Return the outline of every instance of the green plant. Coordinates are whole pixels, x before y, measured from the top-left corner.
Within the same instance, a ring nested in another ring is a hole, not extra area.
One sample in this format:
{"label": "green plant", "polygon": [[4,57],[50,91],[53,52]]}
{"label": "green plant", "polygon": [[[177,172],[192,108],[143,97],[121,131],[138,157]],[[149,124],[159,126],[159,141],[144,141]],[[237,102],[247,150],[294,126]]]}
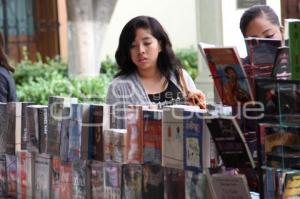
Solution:
{"label": "green plant", "polygon": [[197,52],[194,48],[190,47],[192,48],[188,48],[180,49],[176,50],[176,55],[179,59],[181,62],[183,66],[195,81],[196,78],[198,73],[198,65],[197,60],[198,60],[197,56]]}

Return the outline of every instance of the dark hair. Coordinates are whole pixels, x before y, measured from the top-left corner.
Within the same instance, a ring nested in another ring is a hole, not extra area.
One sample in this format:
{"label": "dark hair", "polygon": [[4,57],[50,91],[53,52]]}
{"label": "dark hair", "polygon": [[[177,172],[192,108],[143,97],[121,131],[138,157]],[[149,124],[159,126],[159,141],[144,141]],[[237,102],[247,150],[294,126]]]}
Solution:
{"label": "dark hair", "polygon": [[233,67],[229,65],[224,68],[224,72],[227,74],[229,70],[231,70],[236,74],[237,74],[236,70],[233,68],[235,67]]}
{"label": "dark hair", "polygon": [[271,23],[275,25],[280,26],[279,18],[278,17],[274,10],[270,7],[266,5],[254,5],[245,11],[242,16],[240,22],[240,29],[243,35],[245,36],[246,31],[249,24],[252,20],[258,17],[266,16],[267,20],[271,22]]}
{"label": "dark hair", "polygon": [[136,70],[136,65],[132,61],[130,55],[130,50],[132,43],[134,40],[136,35],[136,31],[138,28],[142,28],[150,30],[151,34],[157,39],[160,44],[161,50],[158,56],[157,64],[158,68],[162,75],[164,75],[169,81],[172,70],[174,72],[178,81],[178,69],[182,67],[182,66],[179,60],[176,56],[172,48],[172,45],[168,36],[162,26],[155,18],[147,16],[137,16],[129,21],[124,27],[120,35],[118,47],[115,54],[116,61],[119,67],[119,71],[116,76],[124,75],[128,75],[132,73]]}
{"label": "dark hair", "polygon": [[3,34],[0,31],[0,66],[1,66],[12,72],[14,72],[14,67],[12,67],[9,63],[8,58],[5,52],[4,47],[5,46]]}

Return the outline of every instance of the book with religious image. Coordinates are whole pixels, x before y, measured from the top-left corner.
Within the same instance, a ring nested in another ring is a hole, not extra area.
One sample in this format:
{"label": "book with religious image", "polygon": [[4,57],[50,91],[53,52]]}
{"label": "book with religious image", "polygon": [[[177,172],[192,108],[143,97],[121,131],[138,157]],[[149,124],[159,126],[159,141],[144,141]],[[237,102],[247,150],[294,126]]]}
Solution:
{"label": "book with religious image", "polygon": [[217,150],[223,161],[224,166],[233,168],[246,167],[250,167],[254,168],[255,164],[251,153],[249,149],[248,145],[237,121],[233,116],[225,116],[221,117],[216,117],[206,118],[205,121],[207,125],[210,132],[211,136],[214,141],[216,145]]}
{"label": "book with religious image", "polygon": [[91,174],[90,177],[91,193],[91,197],[94,199],[104,199],[104,163],[99,161],[93,160],[90,165]]}
{"label": "book with religious image", "polygon": [[108,198],[121,199],[122,179],[122,165],[118,163],[105,163],[104,168],[104,189],[105,197],[103,198]]}
{"label": "book with religious image", "polygon": [[235,106],[239,103],[242,104],[246,102],[254,100],[251,88],[249,83],[241,61],[237,51],[235,47],[212,47],[210,48],[205,48],[203,49],[206,56],[206,60],[212,76],[214,83],[222,102],[224,105]]}
{"label": "book with religious image", "polygon": [[127,199],[137,199],[142,198],[142,176],[143,178],[142,170],[143,168],[141,164],[124,164],[122,168],[122,173],[123,177],[122,178],[123,183],[122,184],[122,198]]}

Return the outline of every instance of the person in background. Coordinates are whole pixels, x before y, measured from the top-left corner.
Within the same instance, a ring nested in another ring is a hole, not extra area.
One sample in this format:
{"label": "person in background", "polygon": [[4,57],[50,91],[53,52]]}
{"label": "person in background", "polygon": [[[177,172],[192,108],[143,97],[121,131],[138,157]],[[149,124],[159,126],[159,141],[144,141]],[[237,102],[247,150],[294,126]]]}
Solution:
{"label": "person in background", "polygon": [[205,108],[205,97],[203,93],[197,89],[191,77],[186,71],[182,69],[182,65],[172,49],[172,45],[167,34],[160,23],[155,18],[148,16],[137,16],[129,21],[124,27],[120,35],[118,47],[115,54],[116,61],[119,67],[119,71],[109,87],[106,100],[107,104],[113,105],[118,108],[125,108],[130,104],[146,105],[149,104],[159,104],[166,105],[171,104],[177,101],[182,101],[185,94],[182,91],[179,77],[181,72],[184,78],[188,88],[199,96]]}
{"label": "person in background", "polygon": [[0,33],[0,102],[5,102],[3,103],[9,102],[13,102],[17,100],[16,91],[15,82],[12,76],[11,72],[14,72],[14,68],[9,64],[7,55],[5,54],[4,47],[5,46],[4,42],[4,38],[2,33]]}
{"label": "person in background", "polygon": [[254,5],[245,11],[242,16],[240,20],[240,29],[244,37],[250,37],[267,38],[281,40],[283,43],[284,39],[283,32],[284,34],[284,29],[280,24],[279,18],[278,17],[274,10],[270,7],[266,5]]}

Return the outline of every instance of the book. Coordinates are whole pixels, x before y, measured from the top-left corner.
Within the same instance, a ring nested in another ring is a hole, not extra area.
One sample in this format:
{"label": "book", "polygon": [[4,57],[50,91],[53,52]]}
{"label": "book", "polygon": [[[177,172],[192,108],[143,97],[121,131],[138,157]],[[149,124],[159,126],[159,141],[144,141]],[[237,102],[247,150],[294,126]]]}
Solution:
{"label": "book", "polygon": [[288,199],[299,198],[300,196],[300,190],[299,186],[300,180],[300,172],[298,171],[289,171],[291,172],[287,172],[285,176],[284,191],[283,199]]}
{"label": "book", "polygon": [[300,122],[300,112],[299,108],[300,102],[300,82],[296,80],[269,79],[256,79],[256,91],[257,101],[261,103],[263,108],[260,113],[262,117],[262,121],[264,122],[279,123],[283,125],[293,126],[297,126]]}
{"label": "book", "polygon": [[222,159],[223,162],[226,167],[236,168],[243,167],[250,167],[254,168],[255,164],[252,156],[243,134],[238,124],[236,119],[232,116],[227,116],[225,117],[216,117],[206,118],[205,121],[209,129],[211,135],[216,145],[217,150]]}
{"label": "book", "polygon": [[291,74],[291,78],[294,80],[300,80],[300,32],[300,20],[290,21],[288,28],[289,34],[289,38],[290,58]]}
{"label": "book", "polygon": [[185,199],[202,199],[207,198],[206,195],[206,189],[208,186],[206,181],[207,181],[205,174],[196,172],[194,171],[185,171]]}
{"label": "book", "polygon": [[79,199],[91,198],[90,181],[90,171],[87,160],[79,160],[72,162],[72,198]]}
{"label": "book", "polygon": [[164,197],[164,170],[162,166],[160,165],[144,164],[142,174],[143,172],[142,194],[142,198],[145,199],[153,199],[151,198],[163,199]]}
{"label": "book", "polygon": [[103,198],[108,198],[121,199],[121,185],[122,179],[121,181],[122,175],[121,176],[122,169],[122,165],[118,163],[114,163],[110,162],[109,163],[105,163],[104,168],[104,189],[105,197]]}
{"label": "book", "polygon": [[104,199],[104,163],[99,161],[93,160],[91,163],[91,193],[92,199]]}
{"label": "book", "polygon": [[235,47],[216,47],[212,48],[203,48],[206,56],[207,63],[209,67],[216,89],[221,100],[224,105],[235,106],[239,105],[237,103],[243,104],[246,102],[254,100],[251,88],[239,56],[237,51]]}
{"label": "book", "polygon": [[289,58],[289,47],[285,46],[284,46],[277,48],[277,52],[275,57],[274,64],[272,71],[271,76],[272,77],[276,79],[290,79],[291,75],[291,72]]}
{"label": "book", "polygon": [[275,58],[278,47],[281,47],[282,43],[281,40],[266,38],[248,37],[244,39],[245,41],[246,48],[249,59],[251,65],[255,67],[261,67],[268,66],[272,67],[274,63]]}
{"label": "book", "polygon": [[18,198],[26,199],[27,198],[33,198],[35,192],[34,188],[35,183],[34,178],[35,180],[34,173],[34,163],[35,155],[36,154],[25,151],[21,151],[17,152],[17,188]]}
{"label": "book", "polygon": [[92,104],[90,106],[90,118],[89,139],[89,143],[93,143],[89,145],[90,149],[89,150],[90,154],[89,155],[89,159],[103,161],[103,130],[105,129],[109,129],[109,107],[108,105]]}
{"label": "book", "polygon": [[0,152],[1,154],[6,152],[6,147],[8,140],[8,131],[7,133],[8,127],[7,108],[7,104],[5,103],[0,103]]}
{"label": "book", "polygon": [[172,168],[169,168],[165,167],[164,170],[164,198],[167,199],[180,199],[185,198],[185,174],[184,170]]}
{"label": "book", "polygon": [[60,179],[59,194],[59,198],[63,197],[65,199],[72,199],[72,164],[73,163],[69,162],[60,165]]}
{"label": "book", "polygon": [[46,153],[47,136],[48,132],[48,107],[46,106],[41,106],[37,111],[38,122],[38,126],[39,146],[38,144],[39,153]]}
{"label": "book", "polygon": [[150,109],[144,109],[143,112],[143,117],[142,138],[142,145],[143,159],[143,163],[156,164],[161,164],[162,154],[162,122],[163,112],[162,110]]}
{"label": "book", "polygon": [[48,154],[37,154],[35,158],[35,169],[34,167],[35,175],[35,198],[37,198],[50,199],[51,195],[51,156]]}
{"label": "book", "polygon": [[202,171],[203,167],[203,134],[204,134],[203,129],[203,120],[204,114],[202,110],[201,112],[199,108],[194,110],[190,109],[191,110],[185,110],[183,114],[184,116],[183,128],[184,134],[183,133],[184,155],[184,170],[190,170],[198,172]]}
{"label": "book", "polygon": [[250,192],[248,186],[247,181],[244,175],[228,175],[217,174],[210,176],[208,174],[208,181],[210,188],[212,191],[214,199],[218,199],[222,198],[227,199],[233,198],[246,199],[251,199]]}
{"label": "book", "polygon": [[142,176],[143,178],[142,169],[142,165],[140,164],[124,164],[122,168],[122,181],[123,179],[122,188],[122,198],[127,199],[137,199],[142,198]]}
{"label": "book", "polygon": [[16,123],[16,103],[14,102],[8,102],[7,105],[8,124],[7,130],[7,134],[9,135],[7,140],[6,149],[6,154],[15,155],[15,145],[16,145],[15,141]]}
{"label": "book", "polygon": [[[61,135],[61,129],[62,121],[65,117],[64,118],[63,113],[64,107],[70,107],[72,103],[77,103],[77,98],[73,98],[54,96],[50,96],[48,102],[48,109],[49,107],[48,114],[48,132],[47,137],[46,152],[49,154],[58,156],[60,153],[60,148],[59,150]],[[66,116],[67,118],[70,116]]]}
{"label": "book", "polygon": [[60,187],[60,170],[61,164],[60,157],[56,156],[54,156],[52,157],[51,170],[51,198],[54,199],[59,199]]}
{"label": "book", "polygon": [[62,162],[67,162],[68,160],[69,142],[69,133],[70,115],[70,107],[64,107],[63,110],[63,117],[61,125],[61,129],[60,146],[60,158]]}
{"label": "book", "polygon": [[6,165],[7,183],[7,195],[8,197],[12,197],[16,198],[17,196],[17,160],[15,155],[5,155],[6,157]]}
{"label": "book", "polygon": [[125,129],[109,129],[104,131],[104,161],[107,162],[114,162],[123,163],[125,162],[126,148],[126,134],[127,130]]}
{"label": "book", "polygon": [[5,155],[0,155],[0,196],[1,198],[7,196],[7,179],[6,164],[6,160]]}
{"label": "book", "polygon": [[128,147],[126,153],[126,162],[129,163],[141,163],[143,162],[142,153],[143,148],[142,150],[143,129],[143,106],[135,105],[129,105],[127,109],[126,115],[127,129],[127,136],[126,143]]}

